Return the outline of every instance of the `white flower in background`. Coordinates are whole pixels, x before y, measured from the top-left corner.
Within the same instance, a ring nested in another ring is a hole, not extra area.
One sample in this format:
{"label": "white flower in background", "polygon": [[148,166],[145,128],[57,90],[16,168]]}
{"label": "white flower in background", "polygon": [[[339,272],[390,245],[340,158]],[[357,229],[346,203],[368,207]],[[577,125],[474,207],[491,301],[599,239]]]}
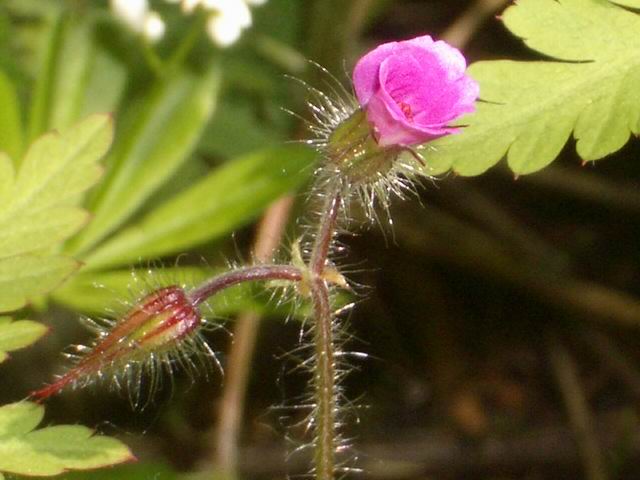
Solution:
{"label": "white flower in background", "polygon": [[211,15],[207,21],[206,30],[208,35],[218,46],[223,47],[229,46],[234,43],[240,38],[242,31],[241,26],[235,22],[229,22],[223,15]]}
{"label": "white flower in background", "polygon": [[156,42],[162,38],[165,32],[165,24],[161,17],[156,11],[151,11],[147,13],[145,18],[142,32],[145,38],[146,38],[152,42]]}
{"label": "white flower in background", "polygon": [[251,12],[248,5],[262,5],[267,0],[164,0],[171,3],[180,3],[183,11],[188,14],[193,12],[200,7],[208,13],[206,29],[207,33],[212,41],[220,47],[226,47],[236,42],[240,37],[243,30],[251,26],[252,22]]}
{"label": "white flower in background", "polygon": [[239,38],[243,29],[251,26],[251,13],[247,4],[240,0],[203,0],[203,4],[214,11],[209,17],[207,24],[207,32],[210,38],[218,45],[222,47],[228,46],[236,42]]}
{"label": "white flower in background", "polygon": [[152,42],[160,40],[164,34],[165,30],[165,24],[161,17],[157,12],[150,10],[148,0],[110,0],[110,5],[113,12],[118,18],[134,32],[140,34],[148,40]]}
{"label": "white flower in background", "polygon": [[182,6],[182,10],[186,13],[191,13],[202,3],[201,0],[178,0],[178,2],[174,0],[166,0],[171,3],[181,3]]}
{"label": "white flower in background", "polygon": [[110,0],[110,5],[112,10],[117,17],[130,28],[136,32],[140,32],[144,23],[144,20],[149,8],[147,0]]}
{"label": "white flower in background", "polygon": [[[252,18],[249,5],[255,6],[264,4],[267,0],[164,0],[168,3],[180,4],[182,11],[186,14],[190,14],[200,7],[208,14],[206,26],[206,31],[211,40],[220,47],[226,47],[236,42],[240,37],[243,30],[251,26]],[[149,0],[110,0],[110,5],[113,12],[120,20],[132,30],[152,42],[156,42],[164,36],[165,30],[165,24],[161,16],[156,12],[150,9]]]}

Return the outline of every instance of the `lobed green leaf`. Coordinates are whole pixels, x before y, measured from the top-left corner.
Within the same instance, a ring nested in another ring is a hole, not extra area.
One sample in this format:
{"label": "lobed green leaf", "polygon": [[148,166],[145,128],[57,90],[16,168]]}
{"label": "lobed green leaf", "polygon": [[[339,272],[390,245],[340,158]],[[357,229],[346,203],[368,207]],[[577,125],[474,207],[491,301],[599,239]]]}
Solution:
{"label": "lobed green leaf", "polygon": [[88,221],[88,213],[81,209],[70,207],[56,207],[32,213],[26,213],[12,220],[10,228],[0,238],[0,259],[17,255],[44,248],[67,238],[74,233],[84,224]]}
{"label": "lobed green leaf", "polygon": [[39,296],[55,288],[66,278],[79,267],[79,263],[72,259],[59,256],[28,254],[0,260],[0,312],[6,312],[15,310],[24,306],[30,298]]}
{"label": "lobed green leaf", "polygon": [[13,322],[9,317],[0,317],[0,363],[5,360],[8,356],[7,352],[19,349],[27,346],[35,342],[47,332],[47,327],[40,323],[28,320],[21,320]]}
{"label": "lobed green leaf", "polygon": [[93,115],[60,133],[52,132],[43,135],[30,146],[16,176],[12,191],[12,200],[10,205],[6,206],[0,214],[0,222],[21,215],[26,211],[33,212],[41,211],[54,205],[68,205],[70,199],[74,200],[98,180],[102,170],[97,161],[105,155],[111,143],[113,131],[111,117],[107,115]]}
{"label": "lobed green leaf", "polygon": [[44,407],[30,402],[20,402],[0,407],[0,471],[15,474],[35,476],[48,476],[57,475],[68,470],[77,470],[98,468],[131,460],[133,456],[127,447],[116,439],[94,435],[93,431],[85,427],[68,425],[47,427],[39,430],[34,430],[41,421],[44,414]]}
{"label": "lobed green leaf", "polygon": [[112,135],[112,120],[106,115],[95,115],[60,133],[52,132],[44,135],[31,144],[17,172],[8,156],[0,153],[0,251],[0,312],[21,308],[29,298],[42,294],[55,287],[80,265],[75,260],[61,256],[47,255],[46,251],[76,232],[87,220],[87,214],[75,206],[79,195],[95,183],[101,172],[97,162],[109,148]]}
{"label": "lobed green leaf", "polygon": [[546,55],[562,60],[530,62],[500,61],[477,62],[469,70],[470,75],[480,82],[482,99],[475,114],[461,120],[466,126],[460,134],[443,138],[424,147],[430,174],[438,174],[451,169],[462,175],[477,175],[484,172],[506,155],[510,168],[517,174],[527,174],[543,168],[555,159],[572,133],[577,142],[577,152],[584,161],[597,160],[620,149],[632,134],[640,135],[640,15],[619,7],[606,0],[520,0],[517,4],[508,8],[502,17],[507,27],[530,47]]}
{"label": "lobed green leaf", "polygon": [[[87,472],[74,472],[63,475],[60,480],[159,480],[187,480],[184,474],[181,475],[172,470],[169,466],[163,464],[149,463],[137,463],[135,464],[129,464],[118,466],[108,470],[102,470]],[[217,480],[216,477],[209,475],[208,480]]]}

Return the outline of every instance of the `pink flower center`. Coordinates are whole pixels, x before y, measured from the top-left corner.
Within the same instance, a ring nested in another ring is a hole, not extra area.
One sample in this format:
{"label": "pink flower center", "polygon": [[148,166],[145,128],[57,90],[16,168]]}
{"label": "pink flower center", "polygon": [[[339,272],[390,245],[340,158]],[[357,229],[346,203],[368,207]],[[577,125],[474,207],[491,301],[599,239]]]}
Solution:
{"label": "pink flower center", "polygon": [[413,121],[413,113],[410,105],[404,102],[400,101],[398,105],[405,116],[409,121]]}

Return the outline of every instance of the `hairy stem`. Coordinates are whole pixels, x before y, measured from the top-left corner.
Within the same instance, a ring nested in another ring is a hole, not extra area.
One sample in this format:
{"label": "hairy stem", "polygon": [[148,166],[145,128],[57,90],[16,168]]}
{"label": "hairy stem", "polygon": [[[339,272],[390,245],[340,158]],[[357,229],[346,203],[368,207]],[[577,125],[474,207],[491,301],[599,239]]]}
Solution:
{"label": "hairy stem", "polygon": [[314,374],[314,392],[315,408],[313,422],[315,427],[314,462],[316,480],[333,480],[335,469],[336,435],[335,427],[336,421],[336,396],[333,321],[327,282],[322,278],[335,231],[341,200],[339,190],[333,190],[330,194],[324,207],[314,244],[310,262],[311,282],[310,286],[314,312],[314,338],[316,362]]}
{"label": "hairy stem", "polygon": [[341,200],[341,196],[337,187],[329,191],[326,203],[323,208],[322,214],[315,239],[310,262],[311,273],[320,277],[324,271],[336,226],[337,218],[339,212]]}
{"label": "hairy stem", "polygon": [[208,280],[200,286],[191,291],[188,296],[193,305],[197,306],[208,298],[224,289],[243,282],[252,281],[277,280],[286,280],[294,282],[302,280],[302,273],[298,268],[287,265],[258,265],[235,270],[225,273]]}

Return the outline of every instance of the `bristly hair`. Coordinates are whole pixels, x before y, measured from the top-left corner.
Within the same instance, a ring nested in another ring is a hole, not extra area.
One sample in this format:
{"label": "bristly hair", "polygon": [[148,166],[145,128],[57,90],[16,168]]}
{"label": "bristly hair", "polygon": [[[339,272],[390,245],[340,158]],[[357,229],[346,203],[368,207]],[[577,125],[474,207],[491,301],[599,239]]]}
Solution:
{"label": "bristly hair", "polygon": [[[351,309],[352,305],[348,305],[334,312],[331,325],[334,339],[334,353],[335,389],[333,401],[335,408],[335,456],[336,460],[335,471],[338,476],[361,472],[356,466],[357,454],[353,446],[353,440],[345,430],[345,426],[359,422],[359,412],[363,407],[357,400],[349,399],[344,389],[344,379],[353,371],[359,368],[353,363],[354,359],[362,360],[368,358],[367,354],[351,351],[346,347],[353,342],[353,337],[349,334],[348,321],[343,318]],[[314,449],[315,442],[319,439],[309,435],[315,433],[316,404],[312,391],[293,398],[289,395],[284,395],[286,402],[271,408],[271,412],[276,412],[283,427],[288,431],[287,436],[289,450],[287,455],[289,459],[300,456],[305,456]],[[278,357],[289,364],[285,374],[289,376],[300,374],[313,377],[316,367],[317,358],[313,342],[315,322],[309,321],[301,324],[299,345]],[[289,478],[314,478],[314,471],[310,469],[307,473],[290,475]],[[336,290],[332,289],[331,297],[335,298]]]}
{"label": "bristly hair", "polygon": [[[126,391],[133,408],[144,408],[149,403],[160,386],[167,380],[173,385],[174,375],[178,369],[184,371],[192,378],[209,376],[215,366],[220,373],[222,368],[216,355],[206,342],[203,333],[206,329],[217,328],[215,322],[209,322],[188,300],[186,283],[173,281],[168,274],[157,275],[151,270],[142,275],[132,271],[132,281],[129,286],[130,299],[120,300],[116,308],[121,313],[111,318],[82,318],[83,324],[95,334],[95,338],[89,346],[75,345],[64,355],[74,363],[50,384],[32,393],[32,397],[41,401],[68,388],[74,389],[83,388],[94,383],[104,383],[112,389]],[[147,325],[159,317],[159,323]]]}
{"label": "bristly hair", "polygon": [[[421,152],[411,147],[398,146],[387,149],[394,158],[389,168],[381,170],[363,181],[355,181],[343,172],[341,168],[329,159],[330,139],[334,131],[361,109],[354,92],[347,89],[339,79],[325,68],[314,62],[309,62],[320,72],[326,91],[311,85],[303,80],[287,76],[301,85],[307,92],[306,103],[311,119],[304,118],[298,114],[285,109],[304,123],[312,137],[301,142],[317,150],[322,158],[315,172],[316,179],[311,192],[314,197],[321,197],[336,184],[340,186],[343,202],[343,211],[347,217],[351,205],[355,204],[361,207],[367,219],[381,225],[391,224],[390,206],[393,197],[403,200],[409,197],[418,198],[416,184],[419,178],[431,178],[420,168],[424,163]],[[344,149],[358,149],[365,138],[357,138]]]}

